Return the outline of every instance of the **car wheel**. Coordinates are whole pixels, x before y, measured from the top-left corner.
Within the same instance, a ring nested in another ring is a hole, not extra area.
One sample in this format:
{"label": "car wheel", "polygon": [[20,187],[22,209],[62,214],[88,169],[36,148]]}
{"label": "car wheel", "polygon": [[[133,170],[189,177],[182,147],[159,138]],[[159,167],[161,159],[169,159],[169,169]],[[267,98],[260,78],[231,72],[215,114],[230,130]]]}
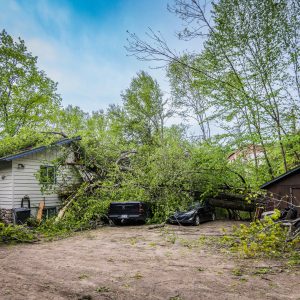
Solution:
{"label": "car wheel", "polygon": [[214,221],[215,221],[216,217],[215,213],[213,213],[212,216],[211,220]]}
{"label": "car wheel", "polygon": [[197,215],[194,217],[193,224],[194,226],[198,226],[200,223],[200,219],[199,215]]}

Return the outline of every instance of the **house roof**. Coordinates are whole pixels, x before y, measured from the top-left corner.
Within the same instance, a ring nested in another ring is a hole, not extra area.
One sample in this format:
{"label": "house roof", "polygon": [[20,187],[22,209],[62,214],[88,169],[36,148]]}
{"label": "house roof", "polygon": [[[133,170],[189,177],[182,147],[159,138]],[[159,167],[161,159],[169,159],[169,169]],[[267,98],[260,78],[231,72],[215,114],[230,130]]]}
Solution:
{"label": "house roof", "polygon": [[298,166],[281,175],[275,178],[270,181],[267,182],[261,186],[259,187],[263,189],[268,187],[292,175],[296,174],[300,172],[300,166]]}
{"label": "house roof", "polygon": [[47,146],[42,146],[31,149],[15,154],[13,154],[3,157],[0,158],[0,162],[3,161],[11,161],[15,159],[21,158],[27,156],[31,154],[45,151],[46,149],[52,146],[58,146],[62,145],[69,144],[75,141],[81,140],[81,137],[79,136],[72,138],[65,138],[51,144]]}
{"label": "house roof", "polygon": [[237,149],[233,151],[228,155],[227,159],[230,160],[235,160],[234,156],[238,157],[242,156],[246,157],[250,155],[255,153],[259,155],[259,154],[263,152],[263,150],[262,146],[253,144],[249,144],[239,149]]}

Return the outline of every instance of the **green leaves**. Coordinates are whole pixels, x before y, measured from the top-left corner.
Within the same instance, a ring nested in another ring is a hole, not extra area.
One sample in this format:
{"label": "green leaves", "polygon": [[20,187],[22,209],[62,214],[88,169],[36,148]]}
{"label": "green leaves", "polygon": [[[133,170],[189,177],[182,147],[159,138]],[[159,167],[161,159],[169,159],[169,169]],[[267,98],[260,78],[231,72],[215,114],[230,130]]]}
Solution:
{"label": "green leaves", "polygon": [[37,234],[32,231],[25,226],[17,225],[4,225],[6,224],[0,222],[0,246],[2,242],[3,243],[7,243],[18,242],[18,243],[23,242],[32,242],[37,240]]}
{"label": "green leaves", "polygon": [[56,83],[47,77],[43,71],[38,70],[37,65],[37,58],[33,56],[27,49],[23,40],[14,41],[10,35],[4,30],[0,34],[0,75],[1,79],[0,84],[0,136],[15,136],[23,127],[32,128],[40,128],[47,125],[53,121],[53,117],[55,113],[60,106],[61,98],[56,92]]}
{"label": "green leaves", "polygon": [[124,122],[129,139],[133,139],[137,142],[145,144],[151,144],[155,141],[155,136],[161,137],[163,133],[164,120],[168,114],[165,109],[166,102],[164,102],[162,92],[157,82],[148,74],[142,71],[143,72],[138,73],[136,78],[133,79],[129,88],[121,95],[123,99],[125,117]]}
{"label": "green leaves", "polygon": [[[243,224],[239,227],[234,229],[232,236],[226,236],[223,238],[223,242],[228,245],[233,252],[236,252],[243,257],[251,258],[260,257],[289,257],[294,255],[299,239],[296,239],[290,242],[287,242],[288,229],[284,227],[273,218],[269,217],[265,217],[264,220],[252,222],[249,226]],[[278,211],[277,216],[278,218]]]}

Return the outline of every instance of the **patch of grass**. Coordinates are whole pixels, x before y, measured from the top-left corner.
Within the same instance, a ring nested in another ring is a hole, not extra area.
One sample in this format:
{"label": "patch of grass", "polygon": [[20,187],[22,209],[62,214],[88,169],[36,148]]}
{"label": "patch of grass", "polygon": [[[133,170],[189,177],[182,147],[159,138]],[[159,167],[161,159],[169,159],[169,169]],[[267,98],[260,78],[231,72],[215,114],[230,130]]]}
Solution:
{"label": "patch of grass", "polygon": [[167,241],[173,244],[175,244],[175,243],[177,239],[177,238],[176,234],[172,233],[173,234],[169,234],[166,238]]}
{"label": "patch of grass", "polygon": [[206,270],[205,269],[201,267],[198,267],[197,270],[198,272],[202,272]]}
{"label": "patch of grass", "polygon": [[183,299],[178,293],[178,295],[170,297],[169,300],[183,300]]}
{"label": "patch of grass", "polygon": [[232,274],[235,276],[242,276],[243,274],[243,270],[241,268],[237,268],[232,270]]}
{"label": "patch of grass", "polygon": [[155,242],[150,242],[149,245],[151,247],[156,247],[157,245],[157,243]]}
{"label": "patch of grass", "polygon": [[271,282],[270,281],[269,286],[273,288],[277,288],[278,286],[279,285],[273,282]]}
{"label": "patch of grass", "polygon": [[238,279],[240,280],[238,281],[244,282],[248,282],[248,279],[243,277],[242,277]]}
{"label": "patch of grass", "polygon": [[136,272],[136,274],[131,277],[137,280],[144,278],[143,277],[143,276],[140,272]]}
{"label": "patch of grass", "polygon": [[296,266],[300,266],[300,252],[296,252],[296,250],[291,256],[288,261],[287,264],[287,265],[291,267]]}
{"label": "patch of grass", "polygon": [[272,268],[268,267],[261,267],[263,268],[259,268],[256,270],[255,271],[253,274],[256,275],[261,275],[268,274],[272,272]]}
{"label": "patch of grass", "polygon": [[101,286],[97,288],[96,287],[96,292],[101,293],[103,293],[110,292],[110,288],[105,286]]}
{"label": "patch of grass", "polygon": [[133,237],[129,239],[130,244],[133,246],[135,246],[137,242],[137,238],[135,237]]}
{"label": "patch of grass", "polygon": [[160,230],[160,231],[162,235],[165,239],[166,241],[170,243],[175,244],[175,243],[177,239],[177,235],[169,229],[165,227]]}
{"label": "patch of grass", "polygon": [[82,274],[77,277],[81,280],[86,279],[89,277],[87,274],[86,274]]}
{"label": "patch of grass", "polygon": [[206,243],[207,239],[208,238],[204,236],[200,236],[198,239],[198,244],[200,245],[204,245]]}
{"label": "patch of grass", "polygon": [[186,248],[191,249],[196,246],[195,242],[191,240],[184,239],[180,239],[180,244],[184,247],[188,247]]}

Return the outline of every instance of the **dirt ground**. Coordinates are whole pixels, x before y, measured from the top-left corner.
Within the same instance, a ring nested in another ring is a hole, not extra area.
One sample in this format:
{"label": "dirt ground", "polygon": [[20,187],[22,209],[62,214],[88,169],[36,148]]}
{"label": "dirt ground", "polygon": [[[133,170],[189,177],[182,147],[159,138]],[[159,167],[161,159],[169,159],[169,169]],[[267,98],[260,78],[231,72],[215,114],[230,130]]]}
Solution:
{"label": "dirt ground", "polygon": [[282,267],[283,261],[240,260],[222,252],[218,248],[210,246],[202,236],[213,238],[219,235],[222,227],[231,228],[232,222],[217,221],[203,224],[197,227],[168,226],[149,230],[149,226],[137,226],[105,227],[94,231],[84,232],[63,240],[26,245],[0,246],[0,300],[37,299],[79,299],[83,300],[106,299],[167,299],[171,300],[198,299],[300,299],[300,270],[296,268],[290,269]]}

